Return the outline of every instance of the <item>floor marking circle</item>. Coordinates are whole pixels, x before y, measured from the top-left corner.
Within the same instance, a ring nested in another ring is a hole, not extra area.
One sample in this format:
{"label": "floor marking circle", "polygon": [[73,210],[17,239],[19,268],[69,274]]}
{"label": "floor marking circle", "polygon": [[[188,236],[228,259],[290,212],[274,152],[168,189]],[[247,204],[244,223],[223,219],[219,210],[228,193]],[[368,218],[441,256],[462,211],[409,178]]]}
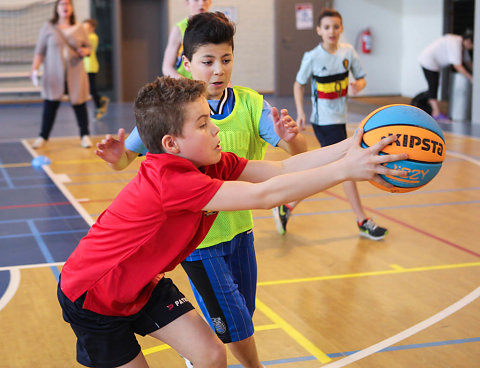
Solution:
{"label": "floor marking circle", "polygon": [[10,271],[9,269],[10,275],[10,281],[8,286],[5,292],[0,298],[0,310],[1,310],[8,304],[15,294],[18,289],[20,282],[21,277],[20,276],[20,270],[18,269],[11,269]]}
{"label": "floor marking circle", "polygon": [[469,304],[480,296],[480,287],[477,287],[476,289],[461,299],[440,312],[425,320],[395,335],[369,347],[353,354],[347,357],[325,365],[321,368],[340,368],[378,352],[411,336],[419,332],[449,316]]}

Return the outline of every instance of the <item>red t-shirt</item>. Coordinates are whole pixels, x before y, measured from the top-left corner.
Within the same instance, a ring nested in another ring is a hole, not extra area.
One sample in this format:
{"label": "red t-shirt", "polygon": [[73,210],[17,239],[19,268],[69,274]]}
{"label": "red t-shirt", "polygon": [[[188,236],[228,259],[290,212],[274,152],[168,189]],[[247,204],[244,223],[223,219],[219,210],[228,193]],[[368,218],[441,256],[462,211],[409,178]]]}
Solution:
{"label": "red t-shirt", "polygon": [[74,301],[87,291],[84,308],[103,315],[126,316],[137,313],[147,302],[162,273],[172,270],[192,252],[204,238],[214,221],[216,214],[202,211],[203,207],[210,201],[225,180],[236,180],[248,161],[231,153],[223,153],[219,163],[199,169],[188,160],[169,154],[152,154],[148,153],[136,176],[119,194],[109,207],[103,212],[66,262],[61,273],[61,289],[70,300]]}

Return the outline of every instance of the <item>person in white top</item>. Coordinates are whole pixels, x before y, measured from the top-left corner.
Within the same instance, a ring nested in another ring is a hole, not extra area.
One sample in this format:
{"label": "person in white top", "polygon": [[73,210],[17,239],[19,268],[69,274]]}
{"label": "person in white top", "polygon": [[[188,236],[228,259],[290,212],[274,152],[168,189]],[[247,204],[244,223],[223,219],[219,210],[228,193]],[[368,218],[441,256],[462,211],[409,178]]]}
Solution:
{"label": "person in white top", "polygon": [[462,36],[451,34],[446,34],[436,40],[425,48],[420,55],[418,60],[422,68],[428,84],[428,91],[429,103],[432,108],[432,116],[437,120],[445,120],[449,118],[445,115],[440,113],[437,97],[440,71],[444,68],[451,65],[458,72],[462,74],[472,82],[473,82],[472,74],[464,65],[471,66],[471,60],[469,52],[473,49],[473,31],[467,30]]}

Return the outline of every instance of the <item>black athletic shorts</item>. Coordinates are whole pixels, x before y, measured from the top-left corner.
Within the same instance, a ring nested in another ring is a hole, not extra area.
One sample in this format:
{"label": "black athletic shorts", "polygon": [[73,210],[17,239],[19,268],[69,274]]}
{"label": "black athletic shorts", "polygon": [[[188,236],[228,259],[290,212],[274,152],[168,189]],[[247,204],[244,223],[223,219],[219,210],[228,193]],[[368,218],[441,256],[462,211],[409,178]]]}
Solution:
{"label": "black athletic shorts", "polygon": [[321,125],[317,125],[312,123],[312,126],[316,137],[322,147],[328,146],[339,142],[347,138],[346,129],[346,124]]}
{"label": "black athletic shorts", "polygon": [[147,304],[135,315],[123,317],[109,316],[102,315],[82,308],[86,293],[74,302],[69,301],[60,288],[60,282],[57,291],[58,298],[63,311],[63,319],[70,324],[77,337],[77,362],[89,367],[113,367],[123,365],[134,359],[139,353],[141,349],[136,339],[135,334],[144,336],[165,326],[194,308],[169,278],[163,278],[156,286]]}

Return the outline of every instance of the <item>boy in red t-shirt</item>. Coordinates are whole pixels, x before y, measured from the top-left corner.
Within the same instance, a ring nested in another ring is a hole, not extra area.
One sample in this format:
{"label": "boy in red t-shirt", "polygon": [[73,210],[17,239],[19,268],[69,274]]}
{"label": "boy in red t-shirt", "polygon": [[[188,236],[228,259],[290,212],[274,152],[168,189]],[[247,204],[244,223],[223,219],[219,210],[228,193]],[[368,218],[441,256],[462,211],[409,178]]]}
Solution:
{"label": "boy in red t-shirt", "polygon": [[[401,171],[388,169],[382,163],[406,159],[406,155],[378,155],[379,151],[397,138],[391,135],[368,149],[360,148],[361,134],[332,146],[298,155],[282,161],[248,161],[233,154],[221,152],[217,126],[210,120],[210,109],[205,96],[205,83],[198,81],[162,77],[141,88],[135,102],[135,119],[141,138],[149,152],[136,177],[122,190],[114,201],[100,216],[87,235],[83,238],[62,269],[58,292],[64,318],[71,326],[77,336],[77,359],[82,365],[100,367],[115,366],[148,367],[134,334],[148,335],[163,341],[192,362],[196,368],[227,367],[225,347],[184,296],[164,273],[173,269],[201,242],[215,219],[217,211],[269,208],[309,196],[346,180],[374,180],[388,186],[377,174],[403,175]],[[288,124],[274,109],[274,120],[277,125]]]}

